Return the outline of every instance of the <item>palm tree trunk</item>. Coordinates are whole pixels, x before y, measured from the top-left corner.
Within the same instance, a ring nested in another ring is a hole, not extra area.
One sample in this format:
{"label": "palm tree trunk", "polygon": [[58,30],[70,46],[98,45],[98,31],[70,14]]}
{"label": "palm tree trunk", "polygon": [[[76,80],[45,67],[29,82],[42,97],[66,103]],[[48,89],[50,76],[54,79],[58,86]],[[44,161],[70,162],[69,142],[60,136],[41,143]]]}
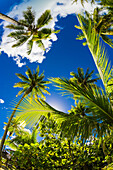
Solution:
{"label": "palm tree trunk", "polygon": [[12,18],[11,18],[8,16],[4,14],[0,13],[0,19],[10,22],[14,24],[17,24],[18,26],[19,22],[15,20]]}
{"label": "palm tree trunk", "polygon": [[0,13],[0,19],[10,22],[13,24],[20,25],[24,26],[28,28],[28,25],[21,23],[10,17],[4,14]]}
{"label": "palm tree trunk", "polygon": [[12,120],[17,109],[20,104],[25,97],[31,92],[31,88],[29,88],[23,95],[22,97],[19,101],[14,109],[14,111],[13,111],[9,120],[5,129],[5,131],[1,141],[0,148],[0,169],[2,165],[2,151],[3,147],[7,134],[11,121]]}

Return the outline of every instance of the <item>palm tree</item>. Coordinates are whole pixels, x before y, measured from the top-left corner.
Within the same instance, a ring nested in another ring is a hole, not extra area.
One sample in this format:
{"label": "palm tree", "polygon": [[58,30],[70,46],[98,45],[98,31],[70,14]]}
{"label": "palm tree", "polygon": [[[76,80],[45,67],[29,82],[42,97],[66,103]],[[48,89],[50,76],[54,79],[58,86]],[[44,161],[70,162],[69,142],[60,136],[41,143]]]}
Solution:
{"label": "palm tree", "polygon": [[[36,74],[34,71],[32,75],[32,73],[29,67],[26,72],[27,77],[21,74],[16,74],[22,81],[23,82],[19,82],[14,85],[14,87],[18,87],[23,89],[19,91],[18,95],[24,94],[23,95],[17,104],[12,113],[10,117],[6,127],[5,130],[4,134],[1,141],[0,148],[0,160],[1,162],[1,158],[2,150],[6,137],[11,121],[13,118],[18,107],[24,98],[30,94],[31,92],[31,97],[32,99],[34,95],[35,97],[35,98],[41,97],[45,98],[43,93],[45,93],[49,94],[49,92],[45,89],[49,87],[46,86],[44,86],[50,82],[42,80],[44,79],[44,74],[39,75],[39,65],[36,70]],[[37,96],[38,94],[38,97]]]}
{"label": "palm tree", "polygon": [[34,41],[38,46],[44,50],[45,50],[45,48],[42,40],[46,40],[46,39],[51,37],[49,36],[53,33],[57,33],[58,31],[55,32],[55,31],[49,28],[45,28],[44,26],[48,24],[51,20],[52,18],[50,12],[50,10],[46,10],[40,17],[37,21],[36,25],[35,22],[35,14],[32,10],[31,12],[31,7],[28,7],[26,12],[25,10],[23,13],[23,15],[24,19],[20,20],[19,21],[20,24],[16,25],[12,24],[5,27],[12,29],[17,31],[15,31],[10,33],[8,36],[15,39],[16,43],[11,47],[17,47],[23,45],[26,41],[27,43],[27,49],[28,47],[27,53],[30,54],[32,50],[33,45]]}
{"label": "palm tree", "polygon": [[74,82],[72,83],[77,82],[80,86],[85,87],[86,87],[90,85],[94,86],[94,82],[97,82],[98,79],[101,79],[99,78],[92,79],[92,75],[94,72],[94,70],[89,73],[89,68],[87,68],[85,75],[83,69],[84,68],[77,68],[78,70],[78,74],[74,72],[71,72],[70,75],[74,77],[70,78],[70,81]]}
{"label": "palm tree", "polygon": [[[99,36],[97,34],[94,27],[94,30],[93,27],[91,19],[87,20],[87,28],[86,30],[86,25],[84,19],[84,17],[80,15],[77,15],[78,20],[80,25],[77,27],[82,30],[83,35],[83,39],[85,36],[86,41],[85,44],[87,44],[89,49],[91,53],[95,64],[99,73],[101,79],[105,87],[106,92],[109,92],[110,94],[110,88],[108,88],[108,85],[109,83],[112,79],[112,68],[111,63],[110,63],[106,53],[105,48],[102,43]],[[81,39],[82,41],[82,38]]]}
{"label": "palm tree", "polygon": [[[112,29],[113,23],[113,17],[111,17],[111,14],[107,13],[109,14],[103,13],[105,14],[101,14],[103,10],[103,8],[97,8],[99,7],[95,8],[93,14],[89,14],[86,10],[84,18],[82,15],[82,20],[84,23],[84,28],[88,35],[88,31],[87,33],[88,30],[89,22],[90,19],[92,29],[94,29],[98,36],[102,38],[102,40],[110,46],[113,47],[113,41],[110,37],[109,39],[109,35],[113,35],[113,27]],[[82,39],[86,38],[83,32],[81,35],[81,33],[79,34],[77,39],[83,40]],[[81,27],[75,26],[76,28],[81,29]]]}
{"label": "palm tree", "polygon": [[99,137],[105,136],[108,132],[109,133],[110,128],[112,128],[113,120],[113,113],[112,104],[109,99],[105,92],[101,89],[95,86],[87,86],[84,88],[85,87],[79,85],[75,80],[74,84],[70,79],[60,78],[51,78],[50,81],[54,83],[54,85],[62,91],[62,94],[67,95],[71,95],[73,98],[75,100],[81,103],[81,104],[78,103],[74,110],[72,108],[71,114],[68,114],[67,118],[62,122],[62,130],[67,133],[65,134],[72,137],[79,136],[80,138],[81,139],[85,141],[87,139],[93,134],[91,133],[97,134],[98,138]]}

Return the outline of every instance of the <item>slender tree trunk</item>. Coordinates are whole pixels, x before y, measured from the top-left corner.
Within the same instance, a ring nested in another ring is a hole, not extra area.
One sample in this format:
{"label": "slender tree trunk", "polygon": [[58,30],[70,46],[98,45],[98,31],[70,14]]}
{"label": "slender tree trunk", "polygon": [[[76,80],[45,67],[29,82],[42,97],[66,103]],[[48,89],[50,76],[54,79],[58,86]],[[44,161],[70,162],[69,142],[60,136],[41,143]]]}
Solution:
{"label": "slender tree trunk", "polygon": [[8,16],[4,14],[0,13],[0,19],[10,22],[14,24],[18,24],[16,25],[20,24],[20,23],[12,18],[11,18]]}
{"label": "slender tree trunk", "polygon": [[11,121],[13,118],[18,107],[24,98],[31,92],[31,88],[29,88],[23,95],[22,97],[17,104],[9,119],[9,120],[5,129],[5,131],[2,138],[0,146],[0,169],[2,165],[2,151],[3,147],[7,134]]}
{"label": "slender tree trunk", "polygon": [[24,26],[28,28],[28,25],[21,23],[10,17],[4,14],[0,13],[0,19],[10,22],[13,24],[20,25]]}

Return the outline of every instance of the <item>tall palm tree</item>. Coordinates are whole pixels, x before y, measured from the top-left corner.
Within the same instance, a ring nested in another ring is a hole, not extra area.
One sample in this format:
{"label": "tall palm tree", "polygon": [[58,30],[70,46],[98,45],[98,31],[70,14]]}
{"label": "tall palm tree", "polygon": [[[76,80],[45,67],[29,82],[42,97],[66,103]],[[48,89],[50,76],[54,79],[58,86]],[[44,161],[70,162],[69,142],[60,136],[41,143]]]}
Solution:
{"label": "tall palm tree", "polygon": [[[110,88],[108,88],[108,85],[109,83],[112,79],[112,68],[111,63],[110,63],[106,53],[105,48],[102,43],[99,36],[97,34],[94,27],[94,30],[93,28],[91,19],[87,20],[88,21],[87,23],[88,25],[86,30],[86,24],[84,23],[85,21],[84,22],[84,17],[80,15],[77,15],[78,20],[79,24],[78,28],[82,30],[83,35],[83,39],[85,36],[86,44],[87,44],[89,49],[91,53],[95,64],[99,73],[101,79],[105,87],[106,91],[110,93]],[[82,38],[81,39],[82,41]]]}
{"label": "tall palm tree", "polygon": [[4,134],[1,141],[0,148],[0,162],[1,164],[1,159],[2,149],[5,141],[9,126],[10,126],[11,121],[13,118],[18,107],[24,98],[30,94],[31,92],[31,97],[32,99],[34,95],[35,97],[36,98],[41,97],[45,98],[43,93],[45,93],[49,94],[49,92],[45,89],[48,88],[46,85],[47,84],[50,82],[42,80],[44,79],[44,74],[39,75],[39,65],[36,70],[36,74],[34,71],[32,75],[32,73],[29,67],[26,72],[27,77],[23,75],[18,73],[19,74],[15,74],[23,81],[21,82],[19,82],[14,85],[14,87],[18,87],[23,89],[19,91],[18,95],[24,94],[23,95],[15,107],[10,117],[6,127],[5,130]]}
{"label": "tall palm tree", "polygon": [[[109,14],[104,13],[104,14],[102,13],[103,9],[104,8],[97,8],[99,7],[95,8],[93,14],[89,14],[86,10],[84,18],[82,15],[82,20],[84,23],[84,28],[86,31],[88,35],[88,33],[89,21],[90,20],[92,29],[94,29],[98,36],[102,38],[103,41],[113,48],[113,41],[109,35],[113,35],[113,27],[112,29],[113,23],[113,17],[111,17],[111,14],[107,13]],[[85,38],[85,37],[84,33],[80,34],[82,33],[79,34],[77,39],[81,39],[80,40]],[[77,27],[75,26],[76,28],[81,29],[81,27]]]}
{"label": "tall palm tree", "polygon": [[94,72],[94,70],[89,73],[89,68],[87,68],[86,73],[84,73],[83,68],[77,68],[78,70],[78,74],[74,72],[71,72],[70,75],[74,77],[70,78],[70,81],[74,82],[72,83],[77,82],[80,86],[85,87],[86,87],[90,85],[94,86],[94,82],[97,82],[97,80],[101,79],[99,78],[92,79],[92,75]]}
{"label": "tall palm tree", "polygon": [[31,9],[31,7],[28,7],[26,12],[25,10],[23,13],[23,15],[24,19],[20,20],[19,21],[20,24],[16,25],[12,24],[5,27],[9,28],[15,30],[15,31],[10,33],[8,36],[15,39],[16,43],[11,47],[17,47],[23,45],[26,41],[27,43],[27,53],[30,54],[32,50],[33,45],[34,41],[38,46],[44,50],[45,50],[45,48],[42,40],[46,40],[46,39],[51,37],[49,36],[53,33],[57,33],[58,31],[55,32],[55,31],[49,28],[45,28],[45,24],[46,25],[50,22],[52,18],[50,12],[50,10],[46,10],[39,18],[37,21],[36,25],[35,22],[35,14]]}

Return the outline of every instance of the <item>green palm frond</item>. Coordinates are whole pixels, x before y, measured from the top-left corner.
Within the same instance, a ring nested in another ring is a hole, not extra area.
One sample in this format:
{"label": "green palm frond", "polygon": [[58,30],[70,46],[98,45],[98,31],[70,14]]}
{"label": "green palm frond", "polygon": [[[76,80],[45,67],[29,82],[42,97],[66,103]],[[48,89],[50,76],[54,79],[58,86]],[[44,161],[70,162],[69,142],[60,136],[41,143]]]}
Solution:
{"label": "green palm frond", "polygon": [[24,26],[20,25],[19,25],[9,24],[11,25],[7,25],[6,28],[18,30],[24,30]]}
{"label": "green palm frond", "polygon": [[35,14],[32,10],[31,12],[31,7],[28,7],[26,12],[25,10],[23,13],[24,20],[23,20],[28,26],[34,24],[35,18]]}
{"label": "green palm frond", "polygon": [[10,37],[11,37],[17,40],[20,39],[22,38],[20,37],[27,36],[25,31],[15,31],[17,32],[12,32],[7,36]]}
{"label": "green palm frond", "polygon": [[105,42],[111,47],[113,48],[113,40],[109,38],[109,37],[105,35],[101,35],[101,36],[104,41]]}
{"label": "green palm frond", "polygon": [[30,82],[30,80],[26,77],[23,75],[19,73],[16,73],[17,77],[23,81],[28,82]]}
{"label": "green palm frond", "polygon": [[50,15],[50,10],[46,10],[37,21],[37,27],[38,29],[48,24],[52,18],[51,13]]}
{"label": "green palm frond", "polygon": [[[92,24],[90,18],[89,20],[88,27],[88,31],[84,25],[84,22],[82,20],[83,17],[79,15],[77,17],[82,31],[86,39],[87,43],[88,46],[93,58],[99,73],[103,83],[106,89],[106,91],[108,90],[107,87],[107,85],[112,76],[112,68],[108,58],[107,57],[107,53],[106,55],[105,49],[100,41],[99,37],[95,31],[95,29],[92,29]],[[109,91],[108,92],[109,94]]]}
{"label": "green palm frond", "polygon": [[109,135],[110,130],[109,126],[107,124],[103,123],[101,123],[97,122],[97,121],[94,117],[90,116],[81,117],[78,115],[70,114],[66,120],[62,122],[61,127],[62,136],[67,137],[72,139],[77,138],[77,140],[81,140],[84,144],[93,134],[95,136],[96,134],[97,138],[100,138],[107,135],[108,133]]}
{"label": "green palm frond", "polygon": [[21,90],[20,90],[16,96],[17,97],[22,94],[26,92],[29,88],[27,87],[25,87]]}
{"label": "green palm frond", "polygon": [[45,47],[42,41],[41,40],[37,40],[39,41],[36,41],[36,43],[38,46],[39,47],[45,51]]}
{"label": "green palm frond", "polygon": [[31,52],[33,47],[33,43],[32,39],[28,41],[27,46],[27,54],[29,55]]}
{"label": "green palm frond", "polygon": [[17,82],[19,83],[15,83],[13,87],[17,87],[21,88],[22,87],[29,86],[30,84],[26,82]]}
{"label": "green palm frond", "polygon": [[34,78],[32,74],[31,70],[28,66],[27,68],[28,68],[26,72],[25,73],[28,77],[28,78],[31,82]]}
{"label": "green palm frond", "polygon": [[24,44],[29,38],[29,36],[21,36],[21,39],[20,37],[16,44],[12,45],[13,49],[15,47],[18,47]]}
{"label": "green palm frond", "polygon": [[21,120],[25,120],[28,127],[32,127],[33,125],[37,123],[42,115],[44,116],[48,116],[49,112],[53,118],[54,117],[58,122],[64,121],[62,120],[65,120],[65,117],[67,117],[67,114],[57,110],[52,107],[47,103],[43,100],[41,98],[39,102],[39,100],[34,100],[34,98],[31,102],[30,98],[25,98],[21,104],[18,108],[16,115],[18,115],[20,119]]}
{"label": "green palm frond", "polygon": [[52,79],[48,79],[55,84],[55,86],[59,88],[59,90],[60,90],[64,91],[61,93],[64,95],[72,95],[74,99],[84,102],[82,103],[88,107],[88,108],[92,110],[92,113],[95,118],[99,121],[102,121],[108,123],[110,126],[113,122],[113,112],[112,107],[106,95],[100,89],[95,87],[95,88],[90,86],[90,88],[88,87],[84,88],[78,85],[78,83],[74,82],[75,83],[68,81],[70,80],[63,78],[65,79],[57,78],[50,78]]}

